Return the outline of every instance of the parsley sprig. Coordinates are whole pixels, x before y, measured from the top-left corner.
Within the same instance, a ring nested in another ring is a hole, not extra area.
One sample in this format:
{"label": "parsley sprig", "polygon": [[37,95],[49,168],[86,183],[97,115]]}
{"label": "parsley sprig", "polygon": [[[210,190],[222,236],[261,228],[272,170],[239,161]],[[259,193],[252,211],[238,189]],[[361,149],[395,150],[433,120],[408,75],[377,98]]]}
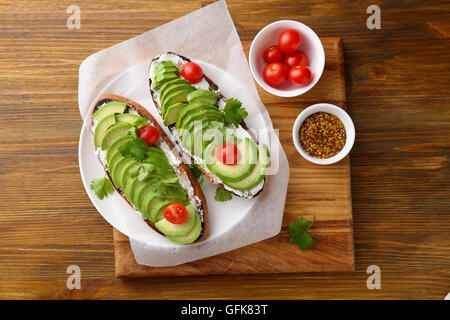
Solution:
{"label": "parsley sprig", "polygon": [[311,227],[314,222],[315,218],[313,216],[313,220],[309,222],[304,218],[300,216],[299,221],[290,224],[287,229],[291,236],[288,243],[297,244],[302,251],[303,251],[311,247],[314,243],[312,237],[308,233],[309,228]]}
{"label": "parsley sprig", "polygon": [[232,196],[231,193],[226,190],[219,187],[217,187],[216,192],[214,198],[216,201],[223,202],[227,201],[232,200]]}
{"label": "parsley sprig", "polygon": [[96,178],[92,179],[90,186],[90,187],[95,193],[97,197],[101,200],[105,197],[109,196],[108,195],[113,193],[114,189],[111,182],[108,178],[104,177],[102,178]]}
{"label": "parsley sprig", "polygon": [[228,124],[232,124],[236,127],[240,126],[239,125],[248,115],[247,111],[242,106],[242,102],[236,99],[232,98],[226,101],[226,104],[223,111],[224,111],[225,115],[225,120]]}

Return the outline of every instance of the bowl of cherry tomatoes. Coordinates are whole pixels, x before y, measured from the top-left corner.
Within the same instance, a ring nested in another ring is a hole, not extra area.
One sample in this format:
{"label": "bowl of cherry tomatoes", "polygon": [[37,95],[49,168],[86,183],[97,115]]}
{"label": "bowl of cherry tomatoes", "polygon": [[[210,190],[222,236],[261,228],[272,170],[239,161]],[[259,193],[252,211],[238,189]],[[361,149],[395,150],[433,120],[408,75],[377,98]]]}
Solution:
{"label": "bowl of cherry tomatoes", "polygon": [[298,96],[308,91],[317,83],[321,76],[325,65],[325,54],[321,41],[315,32],[307,26],[299,22],[291,20],[280,20],[272,23],[263,28],[256,36],[253,40],[250,49],[249,56],[250,68],[254,78],[260,86],[268,92],[274,95],[284,97],[291,97]]}

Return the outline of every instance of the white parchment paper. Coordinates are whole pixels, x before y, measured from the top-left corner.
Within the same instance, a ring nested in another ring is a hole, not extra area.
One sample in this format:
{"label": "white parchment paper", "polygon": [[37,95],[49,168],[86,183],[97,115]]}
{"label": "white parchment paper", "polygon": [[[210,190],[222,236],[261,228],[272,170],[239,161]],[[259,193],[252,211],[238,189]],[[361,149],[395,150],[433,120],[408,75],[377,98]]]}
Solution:
{"label": "white parchment paper", "polygon": [[[83,120],[88,119],[88,113],[95,100],[115,78],[126,70],[141,65],[149,64],[152,58],[166,51],[172,51],[193,59],[203,61],[220,67],[242,83],[256,106],[255,111],[261,115],[266,128],[272,129],[272,124],[269,116],[259,97],[238,35],[224,1],[219,1],[140,35],[91,55],[81,63],[79,74],[79,88],[78,95],[80,112]],[[142,225],[125,220],[126,226],[121,227],[129,237],[136,261],[141,264],[153,266],[167,266],[176,265],[218,254],[254,243],[276,235],[280,232],[289,175],[289,167],[286,156],[276,136],[271,137],[271,159],[277,161],[278,172],[267,177],[265,187],[261,195],[249,201],[256,201],[251,209],[233,228],[222,234],[191,245],[176,245],[166,246],[167,242],[143,241],[144,237],[140,237]],[[142,71],[142,79],[136,77],[135,81],[141,81],[142,89],[131,98],[144,106],[158,119],[159,118],[150,97],[147,80],[144,76],[147,70]],[[209,202],[215,200],[207,198]],[[114,94],[119,92],[107,92]],[[137,75],[141,74],[138,70]]]}

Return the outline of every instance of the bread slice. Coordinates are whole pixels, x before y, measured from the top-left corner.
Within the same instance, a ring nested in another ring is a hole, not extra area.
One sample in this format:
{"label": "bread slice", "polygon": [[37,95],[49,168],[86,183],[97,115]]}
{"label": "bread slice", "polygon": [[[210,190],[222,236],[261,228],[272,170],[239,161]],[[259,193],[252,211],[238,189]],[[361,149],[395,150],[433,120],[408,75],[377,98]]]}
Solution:
{"label": "bread slice", "polygon": [[[182,152],[190,157],[192,163],[198,164],[204,175],[207,179],[219,187],[229,191],[237,196],[250,199],[259,195],[263,190],[265,182],[265,177],[259,185],[247,191],[234,190],[234,189],[224,185],[220,178],[210,171],[204,168],[190,152],[190,151],[184,148],[178,136],[177,129],[174,124],[167,127],[172,134],[174,142],[178,145]],[[149,86],[152,99],[159,113],[162,118],[162,107],[160,103],[158,90],[154,90],[152,87],[152,66],[160,60],[163,61],[162,55],[170,55],[175,56],[178,62],[174,64],[180,69],[181,65],[191,61],[190,59],[181,55],[171,52],[166,52],[152,59],[149,68]],[[207,84],[208,90],[219,93],[219,98],[223,103],[227,100],[219,90],[219,87],[208,77],[205,74],[202,81]],[[249,129],[243,120],[240,125],[250,136],[254,140],[257,145],[258,143],[257,139]]]}
{"label": "bread slice", "polygon": [[[147,118],[153,126],[155,126],[159,131],[160,137],[156,143],[157,146],[159,142],[165,142],[173,154],[171,156],[177,159],[179,163],[178,165],[171,163],[175,173],[178,173],[179,177],[192,186],[193,190],[194,190],[193,195],[188,201],[193,204],[197,214],[201,212],[202,224],[202,232],[198,238],[193,243],[201,241],[206,237],[209,231],[208,209],[206,200],[200,185],[195,177],[190,170],[189,166],[183,162],[181,158],[177,152],[173,152],[174,146],[170,140],[154,118],[143,106],[129,99],[116,95],[109,94],[100,97],[94,104],[90,117],[92,132],[95,126],[93,115],[98,108],[105,104],[113,101],[126,103],[128,108],[134,111],[141,116]],[[102,162],[100,155],[96,152],[99,160],[116,191],[134,208],[134,206],[127,200],[123,191],[115,186],[110,174],[107,164]],[[145,218],[145,222],[158,233],[163,234],[152,222]],[[163,151],[167,154],[166,150]]]}

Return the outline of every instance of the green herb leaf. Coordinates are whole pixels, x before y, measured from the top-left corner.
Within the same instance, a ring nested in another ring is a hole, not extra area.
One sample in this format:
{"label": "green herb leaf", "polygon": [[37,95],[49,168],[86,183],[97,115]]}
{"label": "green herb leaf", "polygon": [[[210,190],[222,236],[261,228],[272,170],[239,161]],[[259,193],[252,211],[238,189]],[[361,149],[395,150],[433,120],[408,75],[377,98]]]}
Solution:
{"label": "green herb leaf", "polygon": [[133,126],[127,131],[127,133],[126,134],[131,137],[133,138],[137,138],[137,128]]}
{"label": "green herb leaf", "polygon": [[203,184],[204,181],[204,177],[202,172],[200,168],[195,164],[193,162],[190,166],[190,169],[191,171],[194,175],[200,184]]}
{"label": "green herb leaf", "polygon": [[91,181],[90,187],[95,193],[97,197],[101,200],[105,197],[109,196],[108,195],[113,193],[114,189],[111,182],[108,178],[104,177],[105,178],[96,178]]}
{"label": "green herb leaf", "polygon": [[150,174],[150,173],[154,172],[155,168],[156,167],[152,164],[148,163],[142,163],[130,169],[130,176],[133,177],[137,177],[137,180],[142,181],[146,179]]}
{"label": "green herb leaf", "polygon": [[241,108],[242,104],[239,100],[233,98],[226,100],[226,104],[223,111],[224,111],[225,115],[225,119],[228,124],[232,124],[236,127],[240,126],[239,125],[248,115],[247,111],[242,106]]}
{"label": "green herb leaf", "polygon": [[147,144],[143,138],[138,137],[133,139],[132,139],[127,142],[123,144],[119,147],[119,151],[123,157],[129,156],[132,158],[137,161],[142,161],[145,157],[146,153],[148,149],[148,145]]}
{"label": "green herb leaf", "polygon": [[216,190],[216,192],[214,198],[216,201],[223,202],[228,201],[232,199],[232,197],[231,193],[224,189],[218,187]]}
{"label": "green herb leaf", "polygon": [[142,117],[140,117],[133,123],[133,127],[139,128],[145,125],[148,125],[149,124],[147,119],[148,118],[140,116]]}
{"label": "green herb leaf", "polygon": [[176,189],[179,184],[178,176],[174,174],[173,175],[160,179],[153,184],[152,188],[152,192],[156,193],[160,198],[161,198],[165,197],[170,190]]}
{"label": "green herb leaf", "polygon": [[301,217],[298,222],[291,223],[287,228],[287,229],[291,236],[288,243],[297,244],[302,251],[303,251],[311,247],[314,243],[312,237],[308,233],[309,228],[311,227],[314,222],[315,217],[312,218],[314,219],[310,222],[305,219]]}

